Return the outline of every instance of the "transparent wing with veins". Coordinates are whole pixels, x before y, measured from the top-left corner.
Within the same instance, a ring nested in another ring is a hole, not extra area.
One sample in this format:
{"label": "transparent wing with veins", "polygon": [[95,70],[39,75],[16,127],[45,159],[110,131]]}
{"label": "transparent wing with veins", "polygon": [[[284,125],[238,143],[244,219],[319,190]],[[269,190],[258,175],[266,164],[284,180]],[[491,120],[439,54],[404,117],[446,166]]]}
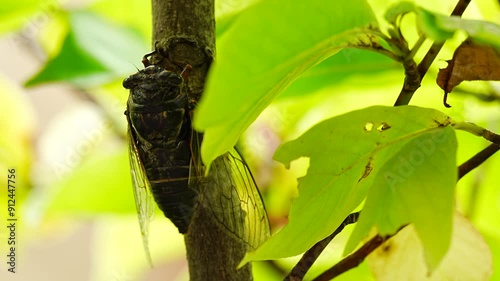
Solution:
{"label": "transparent wing with veins", "polygon": [[237,238],[244,242],[248,247],[247,251],[253,251],[261,245],[270,235],[269,223],[264,205],[258,189],[247,164],[236,149],[232,149],[231,151],[217,158],[212,164],[208,177],[200,192],[204,195],[202,199],[202,204],[212,211],[219,223]]}
{"label": "transparent wing with veins", "polygon": [[152,262],[149,247],[149,222],[153,219],[154,211],[154,207],[153,198],[151,192],[151,188],[145,172],[144,167],[141,162],[134,135],[129,128],[128,132],[129,140],[129,153],[130,167],[135,201],[144,249],[149,263],[152,267]]}

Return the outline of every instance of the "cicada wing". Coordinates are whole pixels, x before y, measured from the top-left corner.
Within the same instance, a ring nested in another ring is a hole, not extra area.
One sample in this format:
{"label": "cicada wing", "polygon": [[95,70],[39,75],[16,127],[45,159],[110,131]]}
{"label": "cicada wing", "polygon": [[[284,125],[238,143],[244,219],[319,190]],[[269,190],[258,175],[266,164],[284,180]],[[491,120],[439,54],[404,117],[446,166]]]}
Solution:
{"label": "cicada wing", "polygon": [[140,228],[144,249],[149,263],[152,267],[152,262],[149,247],[149,222],[153,219],[154,211],[153,197],[152,197],[150,184],[140,158],[140,155],[136,143],[134,135],[130,127],[128,131],[129,143],[129,155],[130,167],[135,201],[140,227]]}
{"label": "cicada wing", "polygon": [[233,149],[226,154],[230,164],[232,177],[238,194],[242,211],[246,213],[245,220],[245,227],[244,238],[250,245],[252,250],[254,250],[270,237],[270,226],[263,200],[258,188],[247,164],[241,155],[236,149]]}
{"label": "cicada wing", "polygon": [[202,177],[204,177],[205,170],[205,166],[203,164],[201,157],[201,150],[200,150],[203,137],[203,133],[199,133],[194,130],[191,131],[190,142],[191,157],[190,166],[190,176],[188,186],[195,186],[199,184]]}
{"label": "cicada wing", "polygon": [[260,194],[250,171],[246,163],[236,149],[233,149],[224,155],[219,157],[213,162],[206,180],[206,184],[202,185],[203,203],[207,208],[211,209],[219,223],[237,238],[241,240],[248,245],[248,251],[253,251],[263,243],[270,235],[270,229],[267,214]]}

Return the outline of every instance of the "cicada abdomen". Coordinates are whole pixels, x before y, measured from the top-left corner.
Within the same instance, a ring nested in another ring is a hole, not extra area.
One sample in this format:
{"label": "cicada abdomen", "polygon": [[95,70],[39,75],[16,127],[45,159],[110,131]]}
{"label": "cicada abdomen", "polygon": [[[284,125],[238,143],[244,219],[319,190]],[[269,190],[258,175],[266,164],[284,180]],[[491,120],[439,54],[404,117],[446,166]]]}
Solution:
{"label": "cicada abdomen", "polygon": [[190,149],[191,127],[188,110],[188,97],[182,88],[183,78],[177,74],[155,65],[150,65],[127,78],[123,82],[123,86],[130,90],[126,113],[129,125],[131,167],[136,197],[136,204],[141,220],[141,212],[144,212],[139,193],[146,194],[150,188],[156,202],[167,218],[173,222],[181,233],[186,233],[193,211],[197,195],[196,191],[188,186],[190,171],[191,153]]}

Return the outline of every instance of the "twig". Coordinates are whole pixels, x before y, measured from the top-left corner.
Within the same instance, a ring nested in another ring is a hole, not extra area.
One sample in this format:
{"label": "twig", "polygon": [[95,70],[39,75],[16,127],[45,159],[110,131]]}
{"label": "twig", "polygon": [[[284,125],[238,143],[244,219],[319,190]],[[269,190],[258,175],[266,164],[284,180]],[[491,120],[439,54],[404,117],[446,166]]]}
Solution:
{"label": "twig", "polygon": [[423,35],[421,35],[413,47],[408,55],[409,57],[414,58],[415,55],[420,48],[423,44],[427,38]]}
{"label": "twig", "polygon": [[346,257],[338,263],[314,279],[312,281],[323,281],[330,280],[349,270],[357,266],[362,263],[367,256],[386,241],[390,236],[382,237],[377,235],[366,243],[356,251],[350,255]]}
{"label": "twig", "polygon": [[493,143],[493,144],[500,145],[500,135],[492,132],[484,128],[473,123],[467,122],[458,122],[453,125],[454,128],[458,130],[462,130],[475,135],[483,138]]}
{"label": "twig", "polygon": [[500,145],[500,135],[494,133],[490,131],[485,129],[483,132],[482,137],[487,140],[497,145]]}
{"label": "twig", "polygon": [[[443,46],[445,42],[439,42],[432,45],[420,63],[417,68],[419,77],[419,82],[418,87],[415,88],[415,85],[406,85],[414,80],[412,79],[405,79],[403,87],[395,103],[395,106],[408,105],[414,93],[420,85],[420,83],[430,67],[430,66]],[[461,16],[471,1],[472,0],[459,0],[450,16]]]}
{"label": "twig", "polygon": [[359,217],[359,212],[355,212],[348,215],[335,231],[329,236],[325,238],[317,243],[307,251],[306,251],[302,257],[292,270],[284,279],[284,281],[298,281],[302,280],[305,275],[322,252],[331,241],[335,237],[344,229],[344,227],[350,224],[356,223]]}
{"label": "twig", "polygon": [[487,159],[499,150],[500,150],[500,146],[495,144],[490,144],[490,145],[481,151],[465,162],[458,167],[458,180],[459,180],[464,176],[487,160]]}

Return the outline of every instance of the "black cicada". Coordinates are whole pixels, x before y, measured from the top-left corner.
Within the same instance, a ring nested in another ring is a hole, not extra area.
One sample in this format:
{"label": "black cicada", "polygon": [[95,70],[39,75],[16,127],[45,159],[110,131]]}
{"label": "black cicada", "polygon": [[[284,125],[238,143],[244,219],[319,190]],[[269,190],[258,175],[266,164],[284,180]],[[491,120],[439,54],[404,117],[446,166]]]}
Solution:
{"label": "black cicada", "polygon": [[222,226],[249,245],[251,249],[257,248],[269,235],[269,224],[262,200],[247,165],[235,149],[215,160],[207,176],[204,176],[204,168],[199,157],[199,148],[202,136],[191,128],[191,118],[195,102],[189,100],[185,90],[183,74],[178,74],[149,63],[147,57],[155,53],[156,50],[143,58],[145,68],[127,78],[123,82],[124,88],[131,89],[125,114],[129,125],[128,135],[131,172],[134,189],[135,200],[145,249],[149,259],[148,240],[148,228],[155,209],[152,205],[151,194],[161,210],[175,225],[181,233],[186,233],[196,203],[204,204],[206,210],[211,210]]}

